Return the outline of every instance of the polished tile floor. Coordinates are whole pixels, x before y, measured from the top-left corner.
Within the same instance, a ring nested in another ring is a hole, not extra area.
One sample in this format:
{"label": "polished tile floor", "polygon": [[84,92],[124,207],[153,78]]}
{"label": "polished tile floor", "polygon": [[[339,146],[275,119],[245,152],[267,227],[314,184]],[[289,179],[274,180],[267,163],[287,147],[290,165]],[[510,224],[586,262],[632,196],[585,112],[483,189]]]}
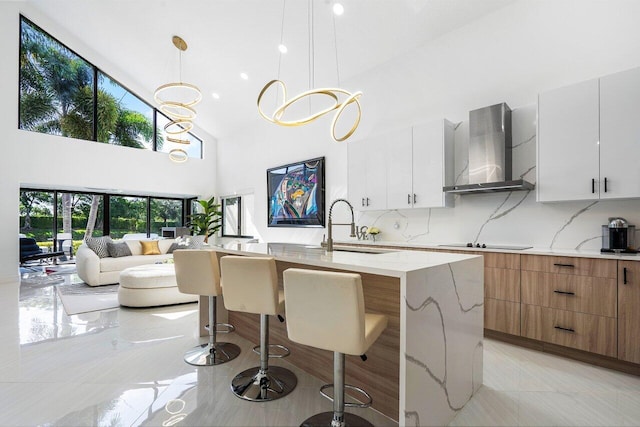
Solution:
{"label": "polished tile floor", "polygon": [[[58,280],[37,277],[40,272],[31,272],[22,285],[0,285],[0,425],[101,426],[173,425],[194,426],[282,426],[297,425],[308,416],[317,412],[330,410],[331,404],[317,394],[321,382],[283,361],[273,363],[292,369],[299,377],[298,389],[284,399],[267,403],[245,402],[231,395],[228,384],[235,373],[257,364],[257,358],[247,341],[232,333],[224,338],[241,346],[243,352],[237,360],[216,367],[196,368],[182,362],[182,352],[200,341],[195,332],[197,304],[190,304],[149,309],[116,309],[71,316],[66,315],[55,288],[79,280],[73,275],[64,275]],[[587,426],[640,425],[640,378],[493,341],[485,340],[484,386],[458,414],[451,424],[458,426],[520,425],[569,426]],[[391,420],[372,410],[352,410],[378,426],[396,425]]]}

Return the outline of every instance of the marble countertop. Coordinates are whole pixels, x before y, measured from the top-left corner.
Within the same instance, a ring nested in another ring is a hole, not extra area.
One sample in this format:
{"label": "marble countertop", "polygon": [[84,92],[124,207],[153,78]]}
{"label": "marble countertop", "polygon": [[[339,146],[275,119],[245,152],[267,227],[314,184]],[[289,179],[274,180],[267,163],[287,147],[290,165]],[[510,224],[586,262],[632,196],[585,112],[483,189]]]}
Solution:
{"label": "marble countertop", "polygon": [[348,251],[352,248],[335,245],[333,252],[328,252],[318,245],[311,245],[288,243],[230,243],[219,245],[210,245],[211,250],[221,251],[232,254],[255,256],[272,256],[280,261],[374,274],[392,277],[401,277],[408,272],[421,270],[453,262],[474,258],[474,255],[434,252],[428,252],[393,250],[358,252]]}
{"label": "marble countertop", "polygon": [[542,248],[533,248],[521,250],[495,249],[477,248],[453,246],[447,246],[447,244],[425,244],[405,242],[379,241],[375,242],[367,240],[344,240],[336,243],[344,245],[359,245],[377,247],[420,248],[429,249],[452,250],[476,252],[479,254],[485,252],[506,253],[536,255],[566,256],[577,257],[594,258],[620,260],[640,261],[640,254],[605,254],[595,250],[556,249]]}

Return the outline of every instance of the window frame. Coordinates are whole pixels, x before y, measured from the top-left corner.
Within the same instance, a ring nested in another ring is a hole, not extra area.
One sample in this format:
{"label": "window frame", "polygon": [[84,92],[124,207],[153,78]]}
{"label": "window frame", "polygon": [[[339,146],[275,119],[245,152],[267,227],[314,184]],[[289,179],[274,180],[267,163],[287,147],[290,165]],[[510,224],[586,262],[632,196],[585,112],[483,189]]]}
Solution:
{"label": "window frame", "polygon": [[[221,230],[221,237],[246,238],[254,238],[254,235],[242,235],[243,224],[242,205],[242,198],[248,194],[243,194],[241,195],[232,195],[220,197],[221,202],[221,206],[222,216],[221,221],[222,225]],[[237,204],[237,211],[238,225],[237,234],[225,234],[225,201],[228,199],[238,199]]]}

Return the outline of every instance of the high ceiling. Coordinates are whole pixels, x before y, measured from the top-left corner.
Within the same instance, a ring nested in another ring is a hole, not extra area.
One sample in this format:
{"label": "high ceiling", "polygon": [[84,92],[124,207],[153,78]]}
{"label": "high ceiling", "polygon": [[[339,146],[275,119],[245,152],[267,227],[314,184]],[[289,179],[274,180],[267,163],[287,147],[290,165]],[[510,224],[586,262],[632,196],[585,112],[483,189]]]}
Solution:
{"label": "high ceiling", "polygon": [[[67,34],[60,35],[27,13],[30,18],[60,40],[70,36],[86,43],[85,47],[68,46],[82,53],[88,47],[103,57],[96,57],[86,54],[86,58],[149,101],[156,86],[179,79],[179,53],[170,41],[173,34],[180,35],[190,46],[182,57],[182,79],[198,86],[203,93],[203,101],[196,108],[198,112],[197,125],[214,137],[223,137],[259,119],[256,107],[257,95],[265,83],[279,76],[286,83],[290,94],[308,89],[312,74],[315,86],[337,86],[339,75],[341,83],[356,76],[513,2],[513,0],[340,0],[346,10],[342,16],[334,16],[331,10],[334,0],[313,0],[313,56],[310,62],[310,50],[308,0],[185,0],[25,0],[36,10],[65,29]],[[281,36],[289,52],[281,56],[277,48]],[[240,79],[241,71],[249,76],[248,80]],[[214,92],[220,95],[218,100],[211,97]],[[313,73],[308,72],[313,61]]]}

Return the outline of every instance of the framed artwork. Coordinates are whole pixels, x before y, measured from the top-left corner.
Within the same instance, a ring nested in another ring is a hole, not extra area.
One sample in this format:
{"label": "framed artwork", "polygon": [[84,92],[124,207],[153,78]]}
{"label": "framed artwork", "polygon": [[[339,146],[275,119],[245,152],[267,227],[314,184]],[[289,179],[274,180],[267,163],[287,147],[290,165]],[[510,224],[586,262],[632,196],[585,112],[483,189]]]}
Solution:
{"label": "framed artwork", "polygon": [[325,186],[324,175],[325,167],[325,158],[321,157],[304,161],[289,164],[273,168],[267,170],[268,218],[268,227],[325,227]]}

